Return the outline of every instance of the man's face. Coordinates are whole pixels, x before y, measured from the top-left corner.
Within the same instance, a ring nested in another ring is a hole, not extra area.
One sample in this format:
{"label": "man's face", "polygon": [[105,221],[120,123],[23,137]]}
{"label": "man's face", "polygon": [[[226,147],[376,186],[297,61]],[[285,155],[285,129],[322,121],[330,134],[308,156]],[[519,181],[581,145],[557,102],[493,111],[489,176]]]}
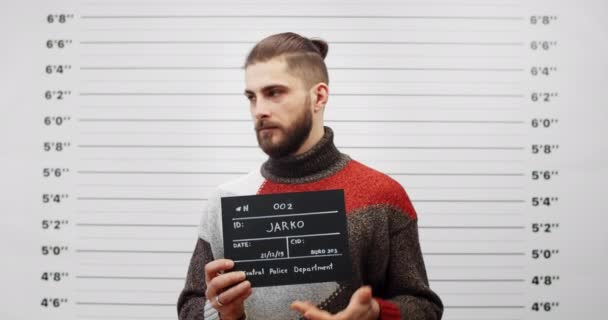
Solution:
{"label": "man's face", "polygon": [[309,136],[313,122],[310,96],[308,91],[301,80],[289,74],[286,69],[286,62],[281,59],[275,58],[265,62],[259,62],[246,67],[246,87],[245,94],[250,102],[250,110],[255,126],[256,135],[260,148],[271,157],[282,157],[293,153],[299,149]]}

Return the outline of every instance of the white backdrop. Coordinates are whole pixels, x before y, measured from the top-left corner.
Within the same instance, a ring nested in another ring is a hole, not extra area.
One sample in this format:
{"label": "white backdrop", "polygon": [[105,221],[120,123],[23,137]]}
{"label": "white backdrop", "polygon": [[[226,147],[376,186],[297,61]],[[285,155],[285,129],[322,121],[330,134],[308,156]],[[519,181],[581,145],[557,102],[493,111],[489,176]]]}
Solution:
{"label": "white backdrop", "polygon": [[603,186],[606,178],[606,113],[608,6],[605,1],[475,0],[412,1],[365,0],[339,1],[182,1],[154,0],[38,1],[2,2],[2,188],[2,282],[0,318],[10,319],[175,319],[177,297],[182,287],[206,195],[212,187],[258,166],[266,158],[257,147],[245,97],[242,64],[249,49],[265,36],[287,30],[329,41],[330,100],[326,110],[326,123],[335,130],[337,147],[352,157],[391,175],[405,186],[419,214],[420,236],[431,285],[445,302],[445,319],[569,319],[575,316],[598,320],[605,293],[608,244]]}

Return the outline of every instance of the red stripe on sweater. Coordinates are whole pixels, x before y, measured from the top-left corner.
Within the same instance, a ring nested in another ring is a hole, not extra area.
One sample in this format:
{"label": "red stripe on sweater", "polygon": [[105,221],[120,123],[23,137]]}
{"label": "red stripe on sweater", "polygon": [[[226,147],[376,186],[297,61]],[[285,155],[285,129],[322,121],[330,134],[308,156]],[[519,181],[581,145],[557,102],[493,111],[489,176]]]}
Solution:
{"label": "red stripe on sweater", "polygon": [[330,176],[314,182],[299,184],[286,184],[278,183],[266,180],[259,190],[258,194],[266,194],[296,192],[315,191],[337,189],[344,189],[346,210],[347,214],[355,210],[369,205],[384,204],[392,205],[397,207],[409,215],[412,219],[416,219],[416,213],[406,192],[402,186],[392,178],[385,174],[367,166],[355,160],[350,160],[345,167],[336,173]]}
{"label": "red stripe on sweater", "polygon": [[400,311],[397,306],[397,305],[389,301],[381,299],[381,298],[374,297],[374,299],[378,302],[380,309],[380,315],[378,319],[383,320],[395,320],[393,319],[400,320],[401,318]]}

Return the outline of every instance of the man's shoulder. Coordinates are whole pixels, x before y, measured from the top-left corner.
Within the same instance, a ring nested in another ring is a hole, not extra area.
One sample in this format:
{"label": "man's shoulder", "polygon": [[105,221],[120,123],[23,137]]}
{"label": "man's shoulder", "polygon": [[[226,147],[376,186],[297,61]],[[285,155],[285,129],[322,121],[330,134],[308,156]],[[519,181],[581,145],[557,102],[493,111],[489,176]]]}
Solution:
{"label": "man's shoulder", "polygon": [[403,185],[388,174],[356,160],[351,160],[348,166],[345,179],[349,180],[346,184],[354,201],[356,207],[362,207],[381,204],[390,205],[399,208],[413,218],[416,218],[416,212]]}
{"label": "man's shoulder", "polygon": [[367,188],[365,189],[370,189],[373,187],[382,192],[389,191],[404,190],[403,186],[396,180],[388,174],[361,162],[357,160],[351,159],[349,166],[349,170],[347,178],[353,179],[355,183],[361,184]]}

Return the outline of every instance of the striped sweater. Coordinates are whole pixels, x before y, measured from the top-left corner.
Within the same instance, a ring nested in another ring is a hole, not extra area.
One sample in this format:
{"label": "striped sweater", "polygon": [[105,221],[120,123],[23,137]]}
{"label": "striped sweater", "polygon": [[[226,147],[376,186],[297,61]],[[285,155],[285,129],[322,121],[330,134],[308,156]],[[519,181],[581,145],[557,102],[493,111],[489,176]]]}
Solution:
{"label": "striped sweater", "polygon": [[419,242],[416,212],[402,186],[392,178],[361,163],[340,152],[333,143],[333,130],[325,125],[325,135],[313,148],[300,155],[281,158],[270,158],[262,164],[261,168],[217,187],[210,197],[199,228],[199,235],[190,263],[184,288],[179,297],[177,305],[179,319],[218,319],[218,315],[205,297],[204,265],[212,260],[224,257],[220,197],[231,196],[340,189],[344,190],[350,250],[353,274],[349,281],[316,283],[253,288],[253,293],[245,302],[246,318],[255,320],[278,319],[298,319],[300,315],[288,308],[293,300],[307,300],[332,313],[337,313],[345,308],[355,290],[364,285],[370,285],[375,299],[380,304],[380,319],[440,319],[443,312],[443,304],[437,294],[430,290]]}

